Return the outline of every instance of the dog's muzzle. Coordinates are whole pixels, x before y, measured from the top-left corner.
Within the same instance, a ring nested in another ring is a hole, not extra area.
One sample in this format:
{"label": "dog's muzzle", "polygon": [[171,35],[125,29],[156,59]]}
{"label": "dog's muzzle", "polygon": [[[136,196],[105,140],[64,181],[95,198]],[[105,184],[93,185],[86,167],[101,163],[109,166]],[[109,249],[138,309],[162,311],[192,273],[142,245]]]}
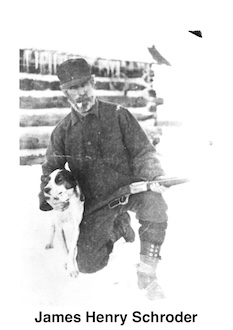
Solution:
{"label": "dog's muzzle", "polygon": [[49,193],[51,190],[51,188],[46,188],[45,186],[44,191],[44,193],[46,194],[50,194]]}

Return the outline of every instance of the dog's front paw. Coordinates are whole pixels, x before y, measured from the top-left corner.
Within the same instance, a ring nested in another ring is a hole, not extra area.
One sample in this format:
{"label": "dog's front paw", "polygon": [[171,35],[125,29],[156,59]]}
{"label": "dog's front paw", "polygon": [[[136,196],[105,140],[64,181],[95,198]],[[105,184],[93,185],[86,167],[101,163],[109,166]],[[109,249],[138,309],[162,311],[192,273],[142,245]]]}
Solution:
{"label": "dog's front paw", "polygon": [[45,247],[45,249],[50,249],[54,248],[53,244],[52,243],[48,243]]}
{"label": "dog's front paw", "polygon": [[79,274],[79,272],[77,266],[73,263],[68,263],[64,265],[66,266],[65,267],[69,275],[70,276],[74,278],[76,278]]}
{"label": "dog's front paw", "polygon": [[73,269],[73,270],[68,271],[70,276],[73,278],[77,278],[79,274],[79,271]]}

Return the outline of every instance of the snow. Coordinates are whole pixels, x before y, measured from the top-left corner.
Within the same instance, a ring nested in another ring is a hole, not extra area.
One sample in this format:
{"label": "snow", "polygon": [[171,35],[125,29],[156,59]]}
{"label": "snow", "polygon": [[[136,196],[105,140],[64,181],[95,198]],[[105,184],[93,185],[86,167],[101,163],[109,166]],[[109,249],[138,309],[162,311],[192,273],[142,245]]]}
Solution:
{"label": "snow", "polygon": [[[115,261],[110,262],[110,266],[108,271],[104,270],[94,275],[88,275],[80,274],[77,280],[69,278],[64,268],[64,259],[62,251],[59,247],[59,244],[55,244],[56,248],[52,250],[45,250],[45,246],[49,238],[50,220],[50,212],[43,212],[38,209],[37,193],[40,174],[40,166],[36,166],[30,167],[21,167],[21,173],[25,172],[30,183],[30,196],[32,192],[32,180],[38,185],[33,189],[35,193],[27,211],[23,232],[24,242],[23,240],[24,260],[23,282],[26,287],[24,293],[28,293],[24,297],[27,302],[35,304],[50,305],[59,305],[87,303],[91,300],[98,299],[104,287],[110,285],[117,286],[123,275],[124,277],[124,272],[119,272],[120,276],[116,275],[116,270],[119,265],[120,255],[127,253],[132,256],[132,246],[121,243],[117,249],[120,254]],[[130,270],[132,265],[128,265],[123,261],[121,268],[125,268]],[[106,290],[107,297],[110,290]],[[112,260],[117,258],[113,255]],[[131,256],[132,264],[134,263]],[[126,248],[123,250],[123,245]]]}

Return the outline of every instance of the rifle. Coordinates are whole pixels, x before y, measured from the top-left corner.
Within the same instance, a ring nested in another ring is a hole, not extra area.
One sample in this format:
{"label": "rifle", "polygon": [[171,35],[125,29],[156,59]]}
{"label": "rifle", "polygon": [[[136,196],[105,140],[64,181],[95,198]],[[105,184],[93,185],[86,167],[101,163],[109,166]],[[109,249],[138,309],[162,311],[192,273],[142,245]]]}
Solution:
{"label": "rifle", "polygon": [[126,205],[128,202],[129,198],[131,194],[136,194],[142,192],[149,191],[153,191],[153,187],[157,182],[161,185],[166,187],[170,187],[179,184],[185,183],[189,181],[187,178],[170,177],[172,178],[164,178],[151,181],[145,181],[135,182],[127,186],[120,188],[121,192],[122,192],[121,196],[115,199],[108,203],[109,208],[112,209],[118,206],[119,205]]}

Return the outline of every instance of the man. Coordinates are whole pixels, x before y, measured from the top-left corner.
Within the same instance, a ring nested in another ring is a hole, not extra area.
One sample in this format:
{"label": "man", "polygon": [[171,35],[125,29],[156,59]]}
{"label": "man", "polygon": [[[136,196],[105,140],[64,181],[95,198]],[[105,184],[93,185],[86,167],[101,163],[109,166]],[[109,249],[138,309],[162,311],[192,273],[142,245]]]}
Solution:
{"label": "man", "polygon": [[[140,262],[137,270],[139,287],[145,289],[156,282],[156,269],[160,256],[160,248],[164,240],[167,225],[166,204],[162,196],[163,188],[159,185],[154,185],[154,190],[136,194],[130,196],[128,201],[125,205],[120,204],[114,208],[109,208],[109,203],[118,197],[121,188],[134,182],[152,180],[164,175],[156,155],[156,151],[134,117],[124,108],[116,104],[104,102],[96,98],[94,87],[94,78],[91,73],[91,68],[84,58],[69,59],[59,66],[57,74],[63,91],[71,105],[71,112],[56,127],[52,133],[50,141],[46,154],[46,159],[42,167],[43,171],[40,198],[40,209],[45,211],[52,209],[44,199],[43,190],[48,175],[57,168],[64,168],[66,162],[79,184],[85,197],[85,208],[84,215],[80,228],[80,234],[78,242],[78,262],[79,270],[84,273],[93,273],[106,266],[115,242],[122,237],[128,242],[134,241],[134,232],[130,225],[130,218],[127,211],[132,211],[136,213],[136,217],[141,225],[139,232],[141,245],[140,256]],[[53,204],[53,208],[63,210],[64,204]]]}

